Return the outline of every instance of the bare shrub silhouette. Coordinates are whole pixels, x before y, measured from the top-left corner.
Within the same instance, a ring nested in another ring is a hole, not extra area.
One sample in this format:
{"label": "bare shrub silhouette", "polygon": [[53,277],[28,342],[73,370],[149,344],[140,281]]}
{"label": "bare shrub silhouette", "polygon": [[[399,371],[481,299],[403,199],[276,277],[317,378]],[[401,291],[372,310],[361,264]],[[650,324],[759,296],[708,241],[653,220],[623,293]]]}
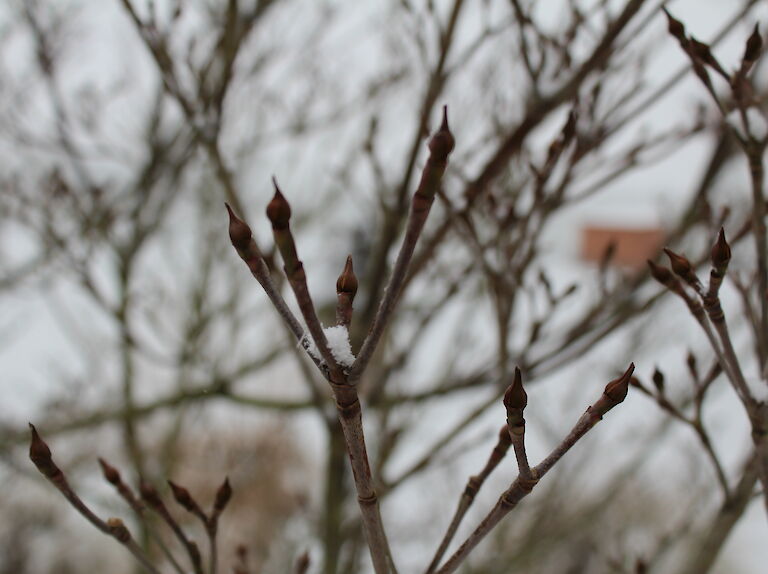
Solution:
{"label": "bare shrub silhouette", "polygon": [[[764,96],[753,81],[763,47],[756,27],[737,70],[729,73],[714,55],[717,42],[749,17],[758,2],[742,2],[709,45],[697,40],[667,12],[667,23],[689,63],[668,81],[646,86],[642,34],[664,20],[660,3],[629,0],[618,6],[564,1],[565,16],[552,28],[530,1],[470,8],[461,0],[439,5],[404,2],[389,13],[408,41],[389,38],[387,61],[353,91],[327,79],[322,53],[338,13],[328,9],[300,47],[288,51],[292,25],[301,27],[298,4],[258,1],[196,7],[186,2],[157,5],[120,0],[119,5],[158,80],[150,112],[138,118],[140,159],[130,158],[127,180],[98,163],[122,150],[89,126],[102,108],[67,97],[58,44],[66,19],[51,17],[42,2],[26,2],[18,12],[29,32],[53,119],[38,132],[19,121],[25,102],[3,121],[8,139],[54,155],[35,176],[5,177],[0,213],[35,249],[4,264],[0,285],[8,289],[63,281],[87,301],[86,330],[63,318],[79,340],[109,339],[109,353],[81,347],[88,366],[35,422],[29,455],[37,468],[91,524],[123,546],[148,572],[296,571],[391,573],[405,562],[427,572],[587,571],[592,572],[709,571],[752,500],[768,500],[768,414],[760,391],[768,372],[768,308],[763,160],[766,143]],[[668,269],[655,257],[648,270],[617,265],[611,245],[586,280],[550,256],[546,232],[613,183],[706,133],[719,142],[687,206],[666,223]],[[630,386],[654,401],[663,413],[645,440],[670,441],[676,423],[698,442],[697,463],[710,465],[697,489],[711,502],[700,514],[686,506],[677,520],[647,492],[647,503],[622,506],[629,477],[644,460],[649,444],[632,447],[630,417],[601,424],[592,449],[575,445],[611,410],[626,399]],[[642,360],[664,350],[664,340],[650,351],[614,342],[653,331],[654,314],[669,292],[682,299],[710,345],[685,357],[689,387]],[[720,118],[701,111],[649,136],[628,131],[691,69],[716,103]],[[730,382],[751,435],[742,461],[723,456],[720,428],[705,414],[722,378]],[[738,152],[748,161],[752,193],[748,213],[714,207],[717,177]],[[127,518],[109,518],[93,489],[69,469],[100,456],[105,477]],[[220,428],[229,414],[256,411],[294,418],[295,426],[266,427],[250,436]],[[92,431],[103,424],[120,431],[99,441],[98,452],[75,457],[58,446],[65,432]],[[303,137],[331,180],[298,192]],[[249,164],[255,157],[279,174],[271,201],[251,193]],[[537,390],[541,381],[563,373],[584,396],[558,405]],[[397,496],[409,489],[413,508],[434,495],[434,515],[410,517]],[[3,432],[3,456],[8,462],[28,435],[14,425]],[[230,243],[262,289],[257,294],[225,241],[222,200],[227,202]],[[554,465],[588,478],[598,494],[563,484]],[[404,130],[397,97],[417,85]],[[283,68],[312,79],[296,92],[287,89]],[[577,531],[591,555],[550,535]],[[500,53],[511,54],[514,90],[502,80]],[[455,480],[447,465],[477,452],[460,467],[478,473]],[[659,521],[639,551],[631,539],[655,518]],[[719,294],[725,281],[742,305],[733,312]],[[320,443],[323,473],[302,457]],[[257,93],[268,111],[249,116],[250,93]],[[732,252],[741,252],[752,268],[728,269]],[[607,540],[606,524],[626,526],[625,538]],[[628,517],[610,509],[642,507],[651,517]],[[251,216],[258,204],[265,208],[272,238],[264,220]],[[251,468],[242,459],[251,453],[266,462]],[[349,144],[338,134],[362,124]],[[513,510],[524,527],[503,519]],[[56,462],[43,436],[55,442]]]}

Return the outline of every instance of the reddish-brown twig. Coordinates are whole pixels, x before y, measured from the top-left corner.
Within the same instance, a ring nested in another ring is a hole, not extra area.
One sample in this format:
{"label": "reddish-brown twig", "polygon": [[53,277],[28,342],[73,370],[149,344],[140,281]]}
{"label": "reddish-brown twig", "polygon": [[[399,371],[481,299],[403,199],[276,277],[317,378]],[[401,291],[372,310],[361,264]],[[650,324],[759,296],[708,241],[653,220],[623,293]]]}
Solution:
{"label": "reddish-brown twig", "polygon": [[160,574],[147,555],[135,541],[121,520],[116,518],[110,518],[106,522],[93,513],[74,491],[69,484],[63,472],[53,461],[50,449],[40,436],[34,426],[30,422],[31,436],[29,454],[30,458],[37,468],[62,494],[75,509],[100,531],[112,537],[128,549],[146,571],[152,574]]}
{"label": "reddish-brown twig", "polygon": [[531,492],[538,482],[562,457],[572,446],[599,422],[606,413],[625,399],[634,368],[632,363],[622,376],[608,383],[602,395],[593,405],[589,407],[566,437],[544,460],[531,470],[531,478],[525,479],[519,475],[509,488],[501,496],[493,508],[459,548],[437,572],[439,574],[447,574],[455,571],[468,555],[509,512],[514,509],[521,500]]}
{"label": "reddish-brown twig", "polygon": [[146,480],[142,479],[139,488],[142,499],[148,507],[158,514],[166,523],[187,552],[195,574],[203,574],[202,558],[198,547],[196,543],[188,537],[174,517],[171,514],[155,488]]}
{"label": "reddish-brown twig", "polygon": [[467,512],[473,503],[477,494],[488,477],[506,455],[511,443],[510,434],[506,424],[499,430],[497,442],[484,468],[479,474],[470,477],[462,494],[457,508],[450,524],[426,572],[430,574],[435,571]]}
{"label": "reddish-brown twig", "polygon": [[361,376],[373,354],[394,310],[405,280],[415,247],[428,216],[433,202],[441,183],[447,165],[448,157],[454,147],[455,142],[448,125],[447,109],[444,105],[442,125],[429,142],[430,155],[423,170],[420,182],[412,200],[405,236],[386,289],[380,303],[369,332],[364,341],[357,358],[349,373],[349,380],[353,383]]}

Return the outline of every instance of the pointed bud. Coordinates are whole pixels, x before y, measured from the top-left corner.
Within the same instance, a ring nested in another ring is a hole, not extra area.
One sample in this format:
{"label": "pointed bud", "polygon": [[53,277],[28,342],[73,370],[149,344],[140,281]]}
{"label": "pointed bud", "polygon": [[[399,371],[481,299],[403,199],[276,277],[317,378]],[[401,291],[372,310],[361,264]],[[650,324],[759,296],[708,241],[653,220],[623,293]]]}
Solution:
{"label": "pointed bud", "polygon": [[635,368],[634,363],[631,363],[626,371],[620,377],[609,382],[605,387],[604,394],[616,404],[623,402],[627,395],[630,381]]}
{"label": "pointed bud", "polygon": [[698,40],[691,35],[690,44],[692,52],[699,60],[713,69],[722,75],[728,76],[727,72],[722,67],[712,53],[709,45]]}
{"label": "pointed bud", "polygon": [[131,538],[130,532],[128,530],[121,519],[113,517],[107,520],[106,523],[111,535],[121,543],[127,543]]}
{"label": "pointed bud", "polygon": [[744,62],[748,64],[753,64],[759,58],[762,48],[762,44],[763,44],[761,36],[759,32],[759,25],[756,24],[752,34],[750,36],[747,41],[743,58]]}
{"label": "pointed bud", "polygon": [[729,245],[726,240],[724,229],[721,227],[716,243],[713,246],[711,252],[711,259],[713,267],[721,273],[724,273],[731,259],[731,250]]}
{"label": "pointed bud", "polygon": [[272,199],[269,203],[266,209],[267,216],[272,224],[273,230],[284,230],[288,228],[291,215],[291,209],[289,204],[279,189],[276,179],[273,177],[273,184],[275,189],[275,193]]}
{"label": "pointed bud", "polygon": [[516,367],[513,381],[512,383],[505,392],[503,401],[504,405],[507,409],[524,409],[527,405],[527,394],[523,387],[520,368]]}
{"label": "pointed bud", "polygon": [[358,280],[354,273],[352,258],[350,254],[347,258],[344,269],[341,275],[338,277],[336,285],[337,294],[346,293],[353,299],[358,289]]}
{"label": "pointed bud", "polygon": [[149,506],[156,510],[164,507],[164,504],[157,491],[150,483],[141,478],[139,488],[141,497]]}
{"label": "pointed bud", "polygon": [[239,251],[245,250],[248,246],[252,237],[252,232],[249,226],[243,221],[236,216],[229,204],[225,203],[226,208],[229,216],[229,234],[232,245]]}
{"label": "pointed bud", "polygon": [[669,258],[671,267],[673,272],[680,277],[687,280],[693,271],[693,268],[689,260],[685,257],[678,254],[667,248],[662,249]]}
{"label": "pointed bud", "polygon": [[177,503],[189,512],[194,512],[199,508],[187,489],[178,485],[170,480],[166,481],[171,488],[173,496]]}
{"label": "pointed bud", "polygon": [[698,57],[704,62],[707,63],[711,55],[710,47],[706,44],[691,36],[690,43],[693,53]]}
{"label": "pointed bud", "polygon": [[516,367],[513,381],[504,394],[503,403],[506,409],[506,420],[508,431],[511,435],[520,436],[525,432],[525,420],[523,416],[524,409],[527,404],[527,395],[523,387],[520,369]]}
{"label": "pointed bud", "polygon": [[685,28],[683,24],[678,20],[673,17],[665,7],[662,8],[668,20],[668,30],[671,35],[677,39],[682,43],[686,42],[685,33]]}
{"label": "pointed bud", "polygon": [[116,468],[112,466],[103,459],[102,458],[98,458],[99,463],[101,466],[103,474],[106,480],[111,484],[116,485],[121,482],[121,478],[120,474]]}
{"label": "pointed bud", "polygon": [[62,473],[53,460],[51,450],[38,433],[34,425],[29,423],[31,431],[31,439],[29,451],[29,456],[32,461],[40,472],[48,478],[52,478]]}
{"label": "pointed bud", "polygon": [[659,393],[663,393],[665,386],[665,378],[662,372],[656,367],[652,376],[652,380],[655,386]]}
{"label": "pointed bud", "polygon": [[428,145],[433,159],[440,162],[445,162],[455,145],[455,140],[449,128],[447,114],[447,106],[443,106],[443,113],[442,122],[439,129],[431,138]]}
{"label": "pointed bud", "polygon": [[669,269],[663,266],[658,265],[651,260],[647,260],[651,275],[658,282],[667,287],[672,287],[674,284],[674,277]]}
{"label": "pointed bud", "polygon": [[219,488],[215,496],[214,509],[215,512],[220,513],[225,509],[231,498],[232,494],[232,489],[227,476],[226,476],[225,480]]}

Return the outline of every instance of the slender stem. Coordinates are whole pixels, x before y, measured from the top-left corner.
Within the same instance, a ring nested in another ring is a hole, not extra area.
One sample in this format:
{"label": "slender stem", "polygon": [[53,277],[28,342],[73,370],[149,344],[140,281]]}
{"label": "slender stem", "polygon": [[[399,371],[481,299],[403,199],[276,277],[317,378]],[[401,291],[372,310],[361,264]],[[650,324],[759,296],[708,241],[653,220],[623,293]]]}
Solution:
{"label": "slender stem", "polygon": [[334,419],[329,422],[327,435],[328,445],[326,449],[326,469],[324,503],[321,525],[324,563],[323,568],[324,574],[337,574],[339,562],[340,552],[343,542],[342,528],[343,524],[343,510],[348,491],[345,481],[346,464],[345,457],[345,444],[343,432],[338,420]]}
{"label": "slender stem", "polygon": [[217,542],[217,528],[206,528],[209,542],[209,569],[208,574],[217,574],[218,559]]}
{"label": "slender stem", "polygon": [[71,487],[64,473],[54,462],[50,449],[37,432],[34,426],[30,423],[31,434],[30,458],[37,468],[62,494],[69,503],[98,530],[112,537],[128,549],[149,574],[160,574],[144,551],[133,539],[129,531],[119,519],[110,519],[106,522],[97,516],[82,500]]}
{"label": "slender stem", "polygon": [[443,108],[443,123],[429,142],[430,154],[422,173],[420,182],[412,200],[405,236],[386,289],[380,303],[369,332],[349,373],[349,379],[352,384],[359,379],[373,355],[379,341],[390,319],[403,287],[416,244],[429,214],[435,196],[440,186],[447,164],[448,156],[454,148],[454,140],[448,126],[446,106]]}
{"label": "slender stem", "polygon": [[105,477],[114,487],[120,496],[134,512],[141,521],[145,524],[147,533],[151,537],[152,541],[156,543],[178,574],[184,574],[184,571],[175,557],[163,540],[151,526],[147,521],[146,508],[137,498],[131,488],[123,482],[119,472],[105,461],[99,458]]}
{"label": "slender stem", "polygon": [[732,496],[726,475],[719,459],[715,451],[708,434],[699,421],[691,424],[699,438],[706,453],[711,462],[716,474],[716,476],[724,495],[724,500],[729,500]]}
{"label": "slender stem", "polygon": [[163,519],[187,552],[195,574],[203,574],[203,567],[200,552],[195,542],[187,537],[185,533],[179,524],[171,514],[155,489],[149,483],[142,481],[140,488],[142,497],[149,507]]}
{"label": "slender stem", "polygon": [[530,478],[523,478],[520,474],[509,488],[501,495],[497,503],[459,548],[437,572],[437,574],[447,574],[456,570],[469,554],[518,503],[533,490],[540,480],[565,454],[572,446],[597,424],[607,412],[624,400],[634,365],[632,364],[620,378],[610,382],[602,395],[580,418],[570,432],[554,450],[540,463],[530,471]]}
{"label": "slender stem", "polygon": [[[361,407],[359,401],[355,398],[354,402],[347,404],[340,403],[337,397],[337,407],[351,465],[357,493],[358,503],[362,517],[362,522],[376,574],[395,574],[396,570],[391,554],[381,518],[377,493],[374,487],[363,432]],[[356,394],[354,386],[349,388]]]}
{"label": "slender stem", "polygon": [[760,351],[758,356],[761,372],[765,372],[765,366],[768,362],[768,233],[766,229],[766,202],[764,192],[764,175],[763,154],[766,147],[762,144],[749,147],[747,153],[749,164],[752,187],[753,201],[752,217],[753,233],[757,257],[757,279],[758,299],[761,303],[760,328],[757,334],[757,341]]}
{"label": "slender stem", "polygon": [[384,212],[384,219],[379,239],[370,258],[369,271],[365,277],[369,295],[362,317],[367,321],[374,315],[381,288],[385,283],[389,252],[398,235],[401,221],[407,207],[407,195],[422,143],[423,135],[428,129],[429,120],[436,102],[442,91],[450,74],[445,69],[447,58],[455,37],[455,32],[464,0],[455,0],[445,30],[440,39],[440,56],[430,76],[422,104],[417,126],[413,134],[404,171],[396,193],[395,208]]}
{"label": "slender stem", "polygon": [[755,460],[750,460],[744,469],[743,474],[730,499],[724,500],[720,508],[713,517],[706,529],[694,546],[695,551],[690,553],[689,559],[679,571],[679,574],[702,574],[710,571],[729,535],[747,508],[752,497],[754,487],[757,480],[757,470]]}
{"label": "slender stem", "polygon": [[497,442],[485,466],[479,475],[471,476],[468,481],[451,522],[430,564],[426,570],[426,574],[431,574],[435,571],[467,512],[473,503],[476,496],[485,481],[505,456],[510,446],[510,437],[506,424],[500,430]]}

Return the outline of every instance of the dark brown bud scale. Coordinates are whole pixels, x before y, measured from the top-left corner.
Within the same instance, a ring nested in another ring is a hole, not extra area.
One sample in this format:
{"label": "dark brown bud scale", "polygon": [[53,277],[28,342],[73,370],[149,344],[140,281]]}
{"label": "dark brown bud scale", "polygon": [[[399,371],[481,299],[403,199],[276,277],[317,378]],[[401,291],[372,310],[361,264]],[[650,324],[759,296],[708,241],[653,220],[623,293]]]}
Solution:
{"label": "dark brown bud scale", "polygon": [[674,282],[674,276],[668,268],[655,263],[651,260],[647,260],[651,275],[658,282],[665,286],[670,287]]}
{"label": "dark brown bud scale", "polygon": [[139,488],[141,497],[151,508],[158,509],[164,507],[164,504],[157,491],[150,483],[141,478]]}
{"label": "dark brown bud scale", "polygon": [[708,63],[711,58],[711,54],[710,47],[706,44],[691,36],[690,41],[692,50],[696,56],[706,63]]}
{"label": "dark brown bud scale", "polygon": [[504,395],[503,404],[508,409],[516,409],[523,410],[527,405],[527,394],[524,389],[522,383],[521,370],[516,366],[513,382],[507,389]]}
{"label": "dark brown bud scale", "polygon": [[652,380],[656,388],[660,393],[664,393],[665,383],[665,378],[662,372],[656,367],[652,375]]}
{"label": "dark brown bud scale", "polygon": [[727,267],[731,258],[731,250],[729,245],[726,240],[724,229],[721,227],[718,237],[711,251],[711,259],[713,267],[718,270],[724,271]]}
{"label": "dark brown bud scale", "polygon": [[662,8],[668,20],[668,30],[671,35],[677,39],[682,43],[686,40],[685,35],[685,28],[683,24],[678,20],[673,17],[665,7]]}
{"label": "dark brown bud scale", "polygon": [[338,277],[336,285],[337,294],[345,293],[354,298],[358,288],[358,280],[354,272],[352,258],[350,254],[347,258],[344,269],[341,275]]}
{"label": "dark brown bud scale", "polygon": [[626,371],[620,377],[609,382],[605,387],[604,394],[615,403],[619,403],[623,402],[627,395],[630,381],[635,368],[634,363],[631,363]]}
{"label": "dark brown bud scale", "polygon": [[121,482],[121,478],[120,474],[116,468],[112,466],[103,459],[99,458],[98,460],[105,478],[110,484],[116,485]]}
{"label": "dark brown bud scale", "polygon": [[281,192],[277,184],[276,179],[273,178],[275,193],[272,199],[269,203],[266,209],[267,216],[272,224],[273,230],[283,230],[288,228],[291,215],[291,209],[289,204]]}
{"label": "dark brown bud scale", "polygon": [[219,513],[223,511],[229,502],[231,498],[232,494],[232,489],[227,476],[224,481],[217,491],[215,498],[214,506],[214,510]]}
{"label": "dark brown bud scale", "polygon": [[128,530],[121,519],[112,517],[108,519],[106,523],[112,536],[122,543],[127,543],[131,538],[130,532]]}
{"label": "dark brown bud scale", "polygon": [[29,451],[29,457],[41,473],[47,477],[52,478],[60,474],[61,472],[52,459],[52,454],[50,449],[40,436],[32,423],[28,423],[31,430],[31,439]]}
{"label": "dark brown bud scale", "polygon": [[454,148],[455,144],[455,140],[449,128],[447,116],[447,106],[443,106],[443,115],[442,122],[439,129],[432,137],[429,142],[428,146],[430,150],[432,159],[443,162],[446,161],[448,156]]}
{"label": "dark brown bud scale", "polygon": [[675,274],[684,279],[690,278],[693,271],[692,265],[687,258],[678,254],[667,248],[664,248],[664,251],[668,256],[672,270]]}
{"label": "dark brown bud scale", "polygon": [[231,242],[237,250],[242,251],[248,247],[252,237],[252,232],[249,226],[242,220],[237,217],[229,204],[224,203],[229,215],[229,234]]}
{"label": "dark brown bud scale", "polygon": [[197,506],[187,489],[169,480],[167,482],[171,488],[174,498],[178,504],[190,512],[194,512]]}
{"label": "dark brown bud scale", "polygon": [[759,25],[756,24],[752,34],[750,36],[747,41],[743,58],[746,63],[752,64],[759,58],[762,48],[762,44],[763,44],[761,36],[759,32]]}

